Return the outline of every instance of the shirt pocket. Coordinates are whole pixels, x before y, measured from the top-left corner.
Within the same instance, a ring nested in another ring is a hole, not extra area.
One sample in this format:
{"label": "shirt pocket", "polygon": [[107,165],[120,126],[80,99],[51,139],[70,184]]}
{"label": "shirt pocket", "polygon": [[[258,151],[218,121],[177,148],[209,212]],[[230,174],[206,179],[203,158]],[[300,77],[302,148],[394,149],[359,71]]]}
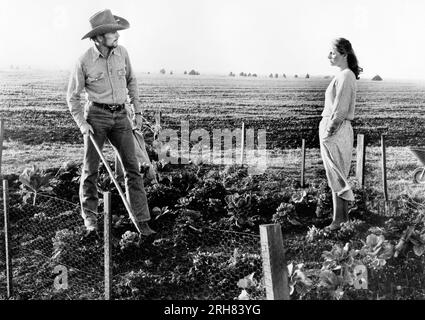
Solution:
{"label": "shirt pocket", "polygon": [[125,84],[126,80],[126,71],[125,67],[123,67],[118,69],[117,70],[117,78]]}
{"label": "shirt pocket", "polygon": [[102,83],[104,81],[105,77],[105,76],[104,72],[99,72],[97,73],[96,73],[88,75],[87,79],[87,83],[89,84]]}

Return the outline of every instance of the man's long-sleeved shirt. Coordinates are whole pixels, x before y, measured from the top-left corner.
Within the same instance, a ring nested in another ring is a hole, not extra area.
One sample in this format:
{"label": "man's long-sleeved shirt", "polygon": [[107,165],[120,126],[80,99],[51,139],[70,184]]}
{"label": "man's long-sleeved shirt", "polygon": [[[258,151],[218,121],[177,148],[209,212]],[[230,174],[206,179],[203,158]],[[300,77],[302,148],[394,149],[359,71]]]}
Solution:
{"label": "man's long-sleeved shirt", "polygon": [[119,45],[111,51],[108,58],[105,58],[95,45],[83,54],[78,60],[71,74],[68,86],[67,97],[67,101],[69,109],[75,121],[79,127],[86,121],[84,117],[84,108],[80,102],[80,96],[84,88],[89,101],[108,104],[124,104],[127,99],[127,93],[130,98],[130,102],[133,106],[135,112],[142,112],[139,96],[136,77],[132,68],[127,50],[122,46]]}
{"label": "man's long-sleeved shirt", "polygon": [[353,72],[348,68],[347,68],[336,75],[327,88],[325,95],[325,106],[321,116],[328,116],[332,119],[345,120],[345,119],[352,120],[354,119],[355,105],[357,84],[356,83],[356,78]]}

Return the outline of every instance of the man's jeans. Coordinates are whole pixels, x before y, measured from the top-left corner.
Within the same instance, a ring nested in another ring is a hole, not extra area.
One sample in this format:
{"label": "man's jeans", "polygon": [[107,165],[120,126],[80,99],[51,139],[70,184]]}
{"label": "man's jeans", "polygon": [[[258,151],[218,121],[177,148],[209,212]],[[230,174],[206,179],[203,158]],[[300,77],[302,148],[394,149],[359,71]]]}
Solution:
{"label": "man's jeans", "polygon": [[[120,111],[113,112],[100,108],[89,103],[88,107],[86,120],[92,127],[94,132],[93,136],[101,151],[107,138],[119,153],[124,169],[125,186],[127,193],[127,198],[133,211],[136,221],[141,222],[150,220],[150,215],[142,175],[139,170],[139,165],[136,158],[135,153],[134,139],[131,125],[125,107]],[[85,227],[89,230],[97,229],[97,222],[96,215],[98,207],[98,197],[97,182],[100,157],[95,148],[87,133],[84,137],[84,158],[79,193]]]}

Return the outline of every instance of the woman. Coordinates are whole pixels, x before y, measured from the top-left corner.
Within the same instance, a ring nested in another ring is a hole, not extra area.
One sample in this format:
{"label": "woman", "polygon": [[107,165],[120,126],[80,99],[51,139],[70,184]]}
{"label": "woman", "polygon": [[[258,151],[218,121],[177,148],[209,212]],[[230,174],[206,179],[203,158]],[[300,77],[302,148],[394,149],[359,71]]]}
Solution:
{"label": "woman", "polygon": [[339,229],[342,223],[348,221],[348,201],[354,201],[354,195],[349,184],[347,179],[349,174],[351,164],[353,143],[354,136],[351,121],[354,117],[357,84],[355,79],[359,79],[359,73],[363,70],[358,65],[358,61],[352,47],[350,42],[343,38],[339,38],[333,41],[331,50],[328,57],[332,66],[338,67],[339,71],[329,84],[325,94],[325,106],[321,116],[323,117],[319,126],[319,131],[320,149],[329,185],[332,190],[333,204],[333,222],[325,228],[330,231]]}

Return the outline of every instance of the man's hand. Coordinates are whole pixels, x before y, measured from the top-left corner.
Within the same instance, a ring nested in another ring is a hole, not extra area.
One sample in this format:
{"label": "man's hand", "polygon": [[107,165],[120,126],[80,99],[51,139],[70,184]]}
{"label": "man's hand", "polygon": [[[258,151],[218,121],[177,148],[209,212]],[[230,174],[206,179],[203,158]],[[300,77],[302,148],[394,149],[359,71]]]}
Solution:
{"label": "man's hand", "polygon": [[94,131],[91,125],[86,122],[87,123],[83,123],[80,128],[81,133],[84,135],[88,134],[90,131],[93,135],[94,133]]}
{"label": "man's hand", "polygon": [[139,114],[135,114],[134,121],[134,123],[136,127],[136,129],[138,129],[142,130],[143,121],[144,119],[142,115],[138,113]]}

